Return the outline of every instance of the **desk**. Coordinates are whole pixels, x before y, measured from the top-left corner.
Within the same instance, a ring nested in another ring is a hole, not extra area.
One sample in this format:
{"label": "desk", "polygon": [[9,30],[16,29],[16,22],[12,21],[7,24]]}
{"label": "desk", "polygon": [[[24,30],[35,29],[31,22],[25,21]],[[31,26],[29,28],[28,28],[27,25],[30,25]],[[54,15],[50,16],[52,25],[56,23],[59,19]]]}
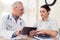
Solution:
{"label": "desk", "polygon": [[7,39],[1,36],[0,35],[0,40],[7,40]]}
{"label": "desk", "polygon": [[[14,40],[55,40],[53,38],[41,39],[43,38],[36,39],[29,37],[26,35],[21,35],[17,36],[18,37],[11,39]],[[56,38],[56,40],[57,40],[57,39]]]}
{"label": "desk", "polygon": [[[26,35],[20,35],[15,38],[9,39],[10,40],[36,40],[36,39],[29,37]],[[9,40],[3,37],[0,37],[0,40]],[[51,40],[49,39],[42,39],[45,40]],[[41,38],[40,40],[42,40]]]}

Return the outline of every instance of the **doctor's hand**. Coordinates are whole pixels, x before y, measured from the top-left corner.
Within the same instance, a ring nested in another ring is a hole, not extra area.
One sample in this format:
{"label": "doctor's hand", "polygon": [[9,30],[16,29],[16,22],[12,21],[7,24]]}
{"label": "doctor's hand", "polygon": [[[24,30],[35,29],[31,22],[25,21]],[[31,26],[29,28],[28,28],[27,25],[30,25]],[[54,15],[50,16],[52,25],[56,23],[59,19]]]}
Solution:
{"label": "doctor's hand", "polygon": [[19,35],[21,32],[23,28],[22,27],[20,28],[16,31],[16,35]]}
{"label": "doctor's hand", "polygon": [[33,31],[30,31],[29,35],[30,37],[34,37],[36,34],[36,30],[31,30]]}
{"label": "doctor's hand", "polygon": [[20,31],[16,31],[16,35],[19,35],[20,33]]}
{"label": "doctor's hand", "polygon": [[23,30],[19,30],[17,31],[16,32],[17,37],[21,32]]}

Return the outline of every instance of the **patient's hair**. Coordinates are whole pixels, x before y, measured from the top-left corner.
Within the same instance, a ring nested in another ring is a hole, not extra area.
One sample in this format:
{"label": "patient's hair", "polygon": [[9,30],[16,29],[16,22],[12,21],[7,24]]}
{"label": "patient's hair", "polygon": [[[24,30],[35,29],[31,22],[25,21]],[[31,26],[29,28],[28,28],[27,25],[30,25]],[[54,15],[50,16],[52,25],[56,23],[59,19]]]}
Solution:
{"label": "patient's hair", "polygon": [[47,11],[48,12],[51,10],[49,6],[45,4],[46,5],[42,5],[41,8],[45,8]]}

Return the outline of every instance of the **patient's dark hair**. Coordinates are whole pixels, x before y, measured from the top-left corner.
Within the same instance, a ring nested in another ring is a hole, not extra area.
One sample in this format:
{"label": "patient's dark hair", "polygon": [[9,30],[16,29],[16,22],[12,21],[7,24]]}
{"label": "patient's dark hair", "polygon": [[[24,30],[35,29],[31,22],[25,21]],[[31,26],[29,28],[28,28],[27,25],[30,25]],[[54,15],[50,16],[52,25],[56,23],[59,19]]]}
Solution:
{"label": "patient's dark hair", "polygon": [[49,6],[47,5],[42,5],[41,8],[45,8],[47,11],[48,12],[51,10]]}

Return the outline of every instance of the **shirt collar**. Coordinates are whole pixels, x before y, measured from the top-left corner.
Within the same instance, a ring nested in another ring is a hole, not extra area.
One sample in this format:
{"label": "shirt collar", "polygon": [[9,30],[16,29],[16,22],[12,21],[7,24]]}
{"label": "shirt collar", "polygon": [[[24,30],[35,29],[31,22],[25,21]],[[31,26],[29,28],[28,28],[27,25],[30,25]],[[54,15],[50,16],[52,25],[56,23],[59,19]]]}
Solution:
{"label": "shirt collar", "polygon": [[[10,15],[10,19],[14,19],[13,18],[15,19],[17,17],[13,16],[12,12]],[[19,17],[18,19],[22,20],[20,16]]]}
{"label": "shirt collar", "polygon": [[50,20],[50,17],[47,17],[49,18],[45,21],[41,20],[42,22],[46,22]]}

